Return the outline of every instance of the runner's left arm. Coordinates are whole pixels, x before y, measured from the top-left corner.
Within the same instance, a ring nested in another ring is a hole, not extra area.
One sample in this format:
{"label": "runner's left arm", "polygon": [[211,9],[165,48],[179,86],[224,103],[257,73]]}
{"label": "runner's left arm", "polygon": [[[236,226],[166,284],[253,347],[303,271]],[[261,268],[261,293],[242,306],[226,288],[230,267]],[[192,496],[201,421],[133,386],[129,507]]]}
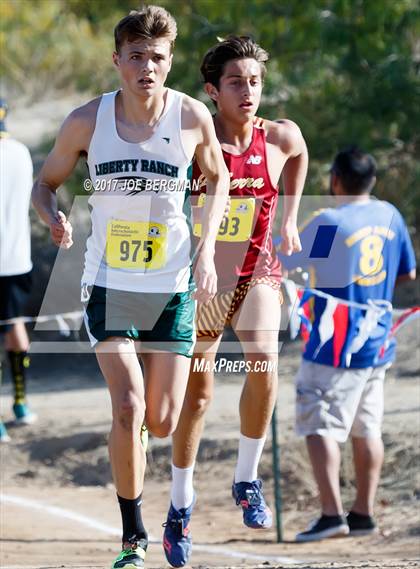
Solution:
{"label": "runner's left arm", "polygon": [[202,213],[202,234],[197,249],[198,253],[195,272],[197,288],[196,297],[198,301],[207,302],[217,292],[217,277],[214,264],[214,259],[215,244],[220,225],[224,215],[229,192],[229,174],[224,161],[220,145],[217,139],[212,119],[210,113],[205,106],[200,103],[197,109],[200,128],[199,141],[196,147],[195,155],[202,174],[206,177],[207,181],[206,201]]}
{"label": "runner's left arm", "polygon": [[322,213],[318,214],[317,212],[307,220],[298,228],[301,247],[300,251],[297,251],[290,255],[288,255],[282,251],[280,241],[276,246],[277,253],[282,265],[282,267],[288,271],[292,271],[298,268],[307,269],[314,265],[314,260],[311,256],[311,253],[320,223],[323,218]]}
{"label": "runner's left arm", "polygon": [[282,120],[279,125],[280,129],[280,135],[279,144],[282,151],[288,156],[282,172],[282,178],[284,190],[283,211],[282,226],[280,231],[282,238],[281,251],[287,255],[301,251],[301,246],[297,224],[297,218],[299,205],[305,182],[308,168],[308,153],[305,141],[299,128],[295,123],[289,120]]}

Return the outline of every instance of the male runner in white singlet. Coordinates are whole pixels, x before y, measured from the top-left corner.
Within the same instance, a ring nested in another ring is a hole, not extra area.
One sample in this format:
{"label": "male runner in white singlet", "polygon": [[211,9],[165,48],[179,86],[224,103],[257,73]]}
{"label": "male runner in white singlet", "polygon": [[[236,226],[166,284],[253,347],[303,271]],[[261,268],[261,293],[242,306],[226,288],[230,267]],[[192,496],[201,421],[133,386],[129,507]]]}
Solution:
{"label": "male runner in white singlet", "polygon": [[[143,567],[148,538],[141,517],[141,502],[146,456],[140,441],[140,430],[143,422],[155,436],[165,437],[174,431],[183,402],[194,344],[194,302],[191,296],[191,244],[188,217],[184,212],[188,186],[187,171],[194,154],[207,180],[213,197],[204,213],[202,234],[195,266],[196,299],[206,303],[215,294],[217,280],[213,258],[216,235],[225,209],[229,180],[210,114],[203,104],[181,93],[165,87],[165,81],[172,64],[172,50],[177,31],[175,21],[164,8],[149,6],[126,16],[116,25],[114,63],[120,75],[121,89],[104,95],[73,111],[65,121],[34,187],[33,202],[40,216],[49,226],[53,242],[64,249],[72,246],[72,228],[64,214],[57,209],[56,190],[72,172],[81,154],[86,155],[93,188],[90,200],[92,231],[87,243],[82,289],[87,304],[85,321],[89,335],[111,395],[113,416],[109,445],[111,465],[121,511],[123,528],[122,551],[111,567],[128,569]],[[139,340],[141,344],[145,383],[138,358]]]}

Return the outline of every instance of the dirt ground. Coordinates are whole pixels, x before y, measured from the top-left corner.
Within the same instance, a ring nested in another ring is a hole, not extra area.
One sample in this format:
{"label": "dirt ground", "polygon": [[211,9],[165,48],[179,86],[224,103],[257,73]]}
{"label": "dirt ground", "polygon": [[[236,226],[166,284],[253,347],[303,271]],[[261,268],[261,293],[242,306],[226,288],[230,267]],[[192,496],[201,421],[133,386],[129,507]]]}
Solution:
{"label": "dirt ground", "polygon": [[[293,377],[299,362],[300,345],[286,344],[281,353],[278,427],[280,435],[283,509],[282,522],[284,541],[277,544],[275,530],[255,531],[245,528],[230,496],[230,488],[235,462],[238,432],[237,404],[243,379],[240,374],[217,375],[217,386],[200,451],[195,481],[198,500],[192,523],[194,547],[191,563],[193,567],[206,568],[263,567],[267,569],[293,566],[310,569],[371,567],[384,568],[420,567],[420,525],[418,501],[420,495],[419,464],[420,391],[418,363],[418,328],[411,327],[401,333],[397,362],[387,375],[384,432],[386,455],[376,512],[380,533],[374,537],[334,539],[314,544],[295,544],[292,539],[318,514],[317,494],[303,444],[293,433],[294,398]],[[106,568],[119,549],[119,516],[108,461],[106,444],[110,412],[109,399],[95,361],[92,355],[52,355],[38,354],[33,356],[29,385],[31,405],[40,418],[33,427],[15,427],[11,421],[11,386],[6,377],[1,394],[1,408],[13,442],[1,446],[1,519],[0,566],[9,569]],[[144,495],[144,518],[152,539],[147,558],[147,569],[167,567],[160,541],[168,504],[170,461],[170,441],[151,439],[148,453],[149,462]],[[342,487],[345,505],[350,506],[354,490],[350,448],[343,452]],[[260,469],[269,503],[274,504],[273,472],[269,437]]]}

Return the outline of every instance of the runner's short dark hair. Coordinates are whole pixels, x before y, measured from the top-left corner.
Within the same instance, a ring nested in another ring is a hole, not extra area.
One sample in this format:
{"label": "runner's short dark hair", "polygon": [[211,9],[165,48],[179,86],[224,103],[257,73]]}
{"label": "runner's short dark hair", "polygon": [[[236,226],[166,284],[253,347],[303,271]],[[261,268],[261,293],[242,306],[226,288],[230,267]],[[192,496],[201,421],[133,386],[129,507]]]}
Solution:
{"label": "runner's short dark hair", "polygon": [[138,10],[133,10],[118,23],[114,29],[115,47],[116,52],[119,53],[121,47],[125,41],[134,41],[144,39],[167,39],[170,43],[172,51],[177,35],[177,25],[172,15],[165,9],[158,6],[150,5]]}
{"label": "runner's short dark hair", "polygon": [[269,53],[262,48],[249,36],[241,36],[231,35],[208,50],[203,59],[200,70],[205,83],[210,83],[219,89],[220,79],[224,71],[226,63],[232,60],[250,58],[254,59],[260,64],[261,70],[261,76],[263,80],[267,69],[265,65],[269,58]]}
{"label": "runner's short dark hair", "polygon": [[362,194],[368,191],[372,188],[374,179],[376,175],[376,163],[372,155],[365,153],[354,145],[340,151],[335,157],[333,164],[331,168],[331,172],[335,173],[339,178],[343,187],[349,194],[356,195]]}

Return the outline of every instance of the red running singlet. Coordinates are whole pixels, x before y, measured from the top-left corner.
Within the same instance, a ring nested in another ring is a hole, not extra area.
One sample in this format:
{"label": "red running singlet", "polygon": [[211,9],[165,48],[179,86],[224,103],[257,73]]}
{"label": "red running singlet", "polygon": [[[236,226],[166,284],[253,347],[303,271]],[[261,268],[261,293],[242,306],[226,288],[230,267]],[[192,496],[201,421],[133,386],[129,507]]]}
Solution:
{"label": "red running singlet", "polygon": [[[278,189],[272,185],[267,165],[265,131],[263,125],[263,119],[255,119],[251,144],[245,152],[239,155],[234,155],[223,150],[224,159],[230,174],[231,181],[230,186],[231,207],[229,217],[223,221],[220,227],[215,253],[215,262],[218,278],[218,291],[232,290],[237,286],[255,278],[269,276],[280,283],[281,277],[281,266],[272,243],[272,229],[278,201]],[[193,167],[193,180],[198,180],[198,190],[193,183],[192,205],[200,204],[206,191],[206,181],[195,161]],[[198,235],[195,225],[193,234]]]}

